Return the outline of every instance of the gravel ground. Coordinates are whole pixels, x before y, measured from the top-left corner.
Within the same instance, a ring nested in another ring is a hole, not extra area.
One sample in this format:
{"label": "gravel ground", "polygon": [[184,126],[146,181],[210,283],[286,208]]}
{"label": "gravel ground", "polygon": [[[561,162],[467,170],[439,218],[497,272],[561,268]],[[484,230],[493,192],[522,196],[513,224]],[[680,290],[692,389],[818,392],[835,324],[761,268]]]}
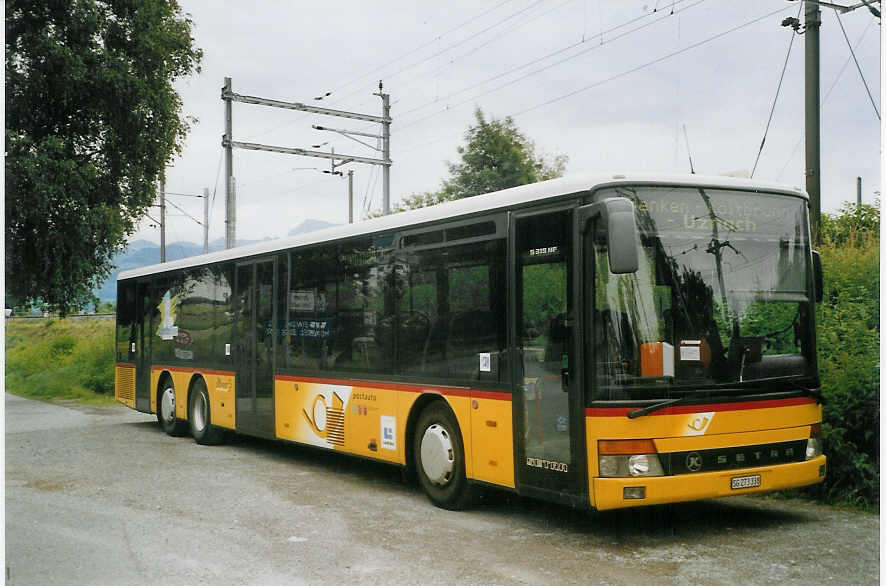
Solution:
{"label": "gravel ground", "polygon": [[266,441],[240,438],[219,447],[198,446],[189,438],[169,438],[158,429],[155,418],[123,408],[47,405],[6,394],[6,582],[10,584],[399,584],[447,583],[470,584],[773,584],[879,584],[879,516],[845,511],[804,501],[741,497],[669,506],[588,514],[503,493],[490,493],[473,511],[453,513],[434,508],[416,487],[401,482],[399,471],[388,466]]}

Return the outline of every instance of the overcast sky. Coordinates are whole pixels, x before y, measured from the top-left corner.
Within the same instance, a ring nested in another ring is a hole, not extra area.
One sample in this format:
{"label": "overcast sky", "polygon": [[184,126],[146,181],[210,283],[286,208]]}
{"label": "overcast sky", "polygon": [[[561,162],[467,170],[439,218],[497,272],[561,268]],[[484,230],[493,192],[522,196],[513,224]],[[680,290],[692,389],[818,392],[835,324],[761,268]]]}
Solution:
{"label": "overcast sky", "polygon": [[[478,106],[490,117],[513,116],[518,127],[548,156],[568,155],[567,173],[622,170],[689,172],[684,124],[696,170],[701,173],[751,172],[793,33],[780,22],[798,13],[800,3],[781,0],[568,0],[414,1],[313,3],[284,1],[228,2],[180,0],[194,22],[195,43],[205,52],[201,73],[177,83],[185,115],[198,118],[180,156],[167,171],[167,192],[213,194],[209,239],[224,237],[224,175],[221,140],[224,130],[223,77],[231,77],[235,93],[381,115],[381,100],[373,95],[381,78],[392,103],[391,200],[439,188]],[[821,31],[821,73],[822,209],[831,212],[856,196],[856,176],[863,177],[863,201],[871,203],[880,187],[880,125],[833,10],[824,8]],[[237,238],[281,237],[306,218],[347,223],[347,179],[320,173],[329,160],[235,149],[233,170],[238,186]],[[233,140],[303,148],[328,141],[321,149],[376,158],[378,153],[340,135],[312,130],[312,123],[377,133],[378,125],[235,102],[233,109]],[[805,187],[803,141],[803,35],[795,37],[774,115],[755,177]],[[879,110],[881,26],[863,7],[840,17]],[[378,167],[354,163],[356,217],[381,207],[381,173]],[[202,228],[170,206],[166,240],[202,241]],[[201,220],[201,199],[170,195],[169,201]],[[145,223],[135,237],[159,241],[159,231]],[[313,98],[331,92],[322,102]]]}

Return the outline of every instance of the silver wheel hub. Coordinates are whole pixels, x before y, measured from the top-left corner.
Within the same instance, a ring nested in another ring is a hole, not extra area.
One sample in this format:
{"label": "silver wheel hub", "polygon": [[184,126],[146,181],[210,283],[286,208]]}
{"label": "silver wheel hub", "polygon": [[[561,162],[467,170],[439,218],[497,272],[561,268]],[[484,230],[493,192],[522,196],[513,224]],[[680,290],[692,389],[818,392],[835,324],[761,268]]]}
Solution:
{"label": "silver wheel hub", "polygon": [[194,405],[194,411],[192,414],[195,429],[199,431],[203,431],[206,425],[207,416],[207,407],[204,395],[202,393],[198,393]]}
{"label": "silver wheel hub", "polygon": [[435,423],[426,429],[422,438],[420,448],[422,469],[427,478],[434,484],[443,485],[449,482],[452,478],[455,465],[455,452],[450,434],[444,427]]}
{"label": "silver wheel hub", "polygon": [[163,392],[161,399],[161,404],[160,406],[162,418],[167,422],[173,422],[175,418],[175,390],[171,387],[167,387]]}

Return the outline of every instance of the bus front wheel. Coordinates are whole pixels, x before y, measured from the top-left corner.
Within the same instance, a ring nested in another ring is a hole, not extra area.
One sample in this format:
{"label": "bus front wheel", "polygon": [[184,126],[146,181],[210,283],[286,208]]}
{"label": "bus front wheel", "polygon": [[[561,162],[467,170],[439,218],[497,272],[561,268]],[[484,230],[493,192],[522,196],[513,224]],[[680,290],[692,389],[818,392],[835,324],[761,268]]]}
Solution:
{"label": "bus front wheel", "polygon": [[194,383],[189,400],[188,420],[192,437],[198,444],[207,445],[215,445],[221,443],[223,439],[223,430],[211,424],[209,400],[205,382],[201,379]]}
{"label": "bus front wheel", "polygon": [[158,394],[157,419],[162,429],[170,436],[182,436],[186,434],[187,430],[187,422],[177,419],[175,406],[176,402],[176,395],[174,386],[171,379],[166,377],[161,384]]}
{"label": "bus front wheel", "polygon": [[459,428],[456,419],[446,404],[440,401],[435,401],[424,409],[420,415],[413,440],[413,452],[415,456],[416,472],[421,486],[430,499],[436,506],[450,510],[461,510],[472,502],[473,488],[467,480],[465,472],[465,453]]}

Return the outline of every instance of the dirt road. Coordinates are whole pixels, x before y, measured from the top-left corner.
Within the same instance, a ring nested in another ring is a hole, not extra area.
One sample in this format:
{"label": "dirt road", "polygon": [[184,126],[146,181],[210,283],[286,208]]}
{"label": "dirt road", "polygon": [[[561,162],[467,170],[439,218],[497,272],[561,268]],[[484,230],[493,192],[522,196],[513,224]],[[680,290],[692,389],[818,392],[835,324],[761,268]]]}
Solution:
{"label": "dirt road", "polygon": [[385,466],[260,440],[243,439],[218,447],[201,447],[188,438],[169,438],[158,429],[154,418],[122,408],[66,407],[30,401],[6,394],[6,574],[8,584],[443,584],[738,584],[879,583],[879,519],[877,515],[847,512],[807,502],[740,497],[674,506],[588,514],[505,494],[491,494],[472,511],[455,513],[434,508],[417,488],[400,482],[398,470]]}

